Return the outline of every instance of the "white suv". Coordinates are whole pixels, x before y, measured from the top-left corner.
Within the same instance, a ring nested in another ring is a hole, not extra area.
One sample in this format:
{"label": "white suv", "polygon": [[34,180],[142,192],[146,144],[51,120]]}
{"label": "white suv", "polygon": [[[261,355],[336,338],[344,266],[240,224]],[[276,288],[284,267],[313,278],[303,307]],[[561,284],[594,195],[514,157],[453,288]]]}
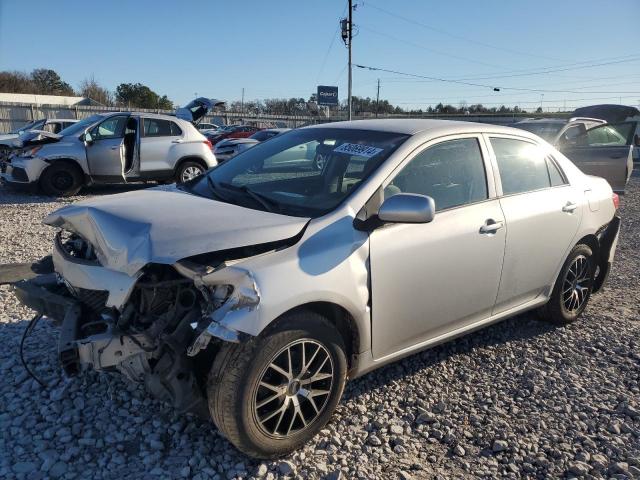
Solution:
{"label": "white suv", "polygon": [[48,194],[59,196],[68,196],[76,194],[82,186],[95,183],[125,183],[131,181],[170,181],[183,182],[192,179],[217,164],[210,141],[198,131],[194,124],[208,112],[217,103],[208,99],[200,98],[177,110],[176,116],[133,112],[115,112],[93,115],[63,130],[58,134],[40,134],[21,137],[23,148],[3,167],[1,177],[9,184],[37,185]]}

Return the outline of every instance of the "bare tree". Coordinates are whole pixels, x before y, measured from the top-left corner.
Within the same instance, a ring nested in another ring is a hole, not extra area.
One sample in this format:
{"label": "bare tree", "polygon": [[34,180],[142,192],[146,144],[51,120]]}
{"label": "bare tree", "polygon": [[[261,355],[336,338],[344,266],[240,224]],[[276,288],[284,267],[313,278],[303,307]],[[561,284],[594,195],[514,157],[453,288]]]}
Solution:
{"label": "bare tree", "polygon": [[105,106],[112,106],[114,103],[113,95],[110,91],[103,87],[98,83],[93,75],[82,81],[79,86],[79,92],[81,96],[89,98]]}

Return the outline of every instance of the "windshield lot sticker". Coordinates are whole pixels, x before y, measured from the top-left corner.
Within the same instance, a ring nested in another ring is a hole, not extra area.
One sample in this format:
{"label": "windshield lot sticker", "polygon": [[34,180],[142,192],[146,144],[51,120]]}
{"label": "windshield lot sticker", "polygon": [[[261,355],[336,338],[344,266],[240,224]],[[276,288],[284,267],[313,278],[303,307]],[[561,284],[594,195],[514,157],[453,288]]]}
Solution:
{"label": "windshield lot sticker", "polygon": [[356,144],[348,143],[344,143],[332,151],[336,153],[341,153],[369,158],[374,156],[383,151],[383,149],[371,146]]}

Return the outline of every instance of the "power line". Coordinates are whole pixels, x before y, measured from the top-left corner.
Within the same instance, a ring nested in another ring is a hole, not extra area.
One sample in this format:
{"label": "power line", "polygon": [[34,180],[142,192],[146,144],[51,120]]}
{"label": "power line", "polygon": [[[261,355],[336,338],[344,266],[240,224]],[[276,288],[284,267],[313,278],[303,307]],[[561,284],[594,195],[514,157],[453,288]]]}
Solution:
{"label": "power line", "polygon": [[353,65],[359,68],[374,71],[380,71],[400,75],[418,78],[421,78],[439,82],[451,83],[486,88],[490,88],[495,91],[508,90],[532,92],[545,93],[580,93],[585,94],[628,93],[640,94],[640,92],[585,92],[583,91],[579,92],[568,90],[535,89],[528,88],[508,87],[468,82],[457,80],[426,76],[422,75],[403,72],[387,69],[362,65],[353,63]]}
{"label": "power line", "polygon": [[560,59],[520,51],[494,45],[473,39],[467,38],[436,27],[403,16],[392,12],[377,6],[369,1],[365,5],[381,12],[404,21],[448,36],[453,38],[489,48],[514,54],[547,59],[558,61]]}
{"label": "power line", "polygon": [[423,45],[419,44],[406,40],[401,39],[373,29],[362,25],[359,27],[364,30],[390,39],[405,44],[428,51],[435,54],[447,57],[465,61],[490,67],[497,68],[501,68],[496,65],[486,63],[481,61],[468,58],[432,49]]}
{"label": "power line", "polygon": [[[330,53],[333,47],[336,38],[340,29],[340,24],[339,22],[333,34],[328,48],[325,54],[319,71],[316,79],[316,83],[319,83],[320,77],[323,71],[327,61]],[[347,7],[345,7],[340,17],[343,17]]]}

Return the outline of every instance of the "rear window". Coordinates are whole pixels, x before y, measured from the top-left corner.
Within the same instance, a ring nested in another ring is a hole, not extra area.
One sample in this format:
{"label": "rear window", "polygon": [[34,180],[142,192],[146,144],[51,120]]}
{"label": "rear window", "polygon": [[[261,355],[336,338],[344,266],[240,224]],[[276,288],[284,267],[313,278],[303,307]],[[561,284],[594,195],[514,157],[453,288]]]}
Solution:
{"label": "rear window", "polygon": [[536,144],[516,139],[491,137],[490,141],[495,154],[502,183],[503,195],[517,194],[547,188],[551,185],[544,152]]}
{"label": "rear window", "polygon": [[148,118],[144,118],[144,137],[151,137],[174,136],[182,135],[182,132],[178,125],[171,121],[162,119]]}

